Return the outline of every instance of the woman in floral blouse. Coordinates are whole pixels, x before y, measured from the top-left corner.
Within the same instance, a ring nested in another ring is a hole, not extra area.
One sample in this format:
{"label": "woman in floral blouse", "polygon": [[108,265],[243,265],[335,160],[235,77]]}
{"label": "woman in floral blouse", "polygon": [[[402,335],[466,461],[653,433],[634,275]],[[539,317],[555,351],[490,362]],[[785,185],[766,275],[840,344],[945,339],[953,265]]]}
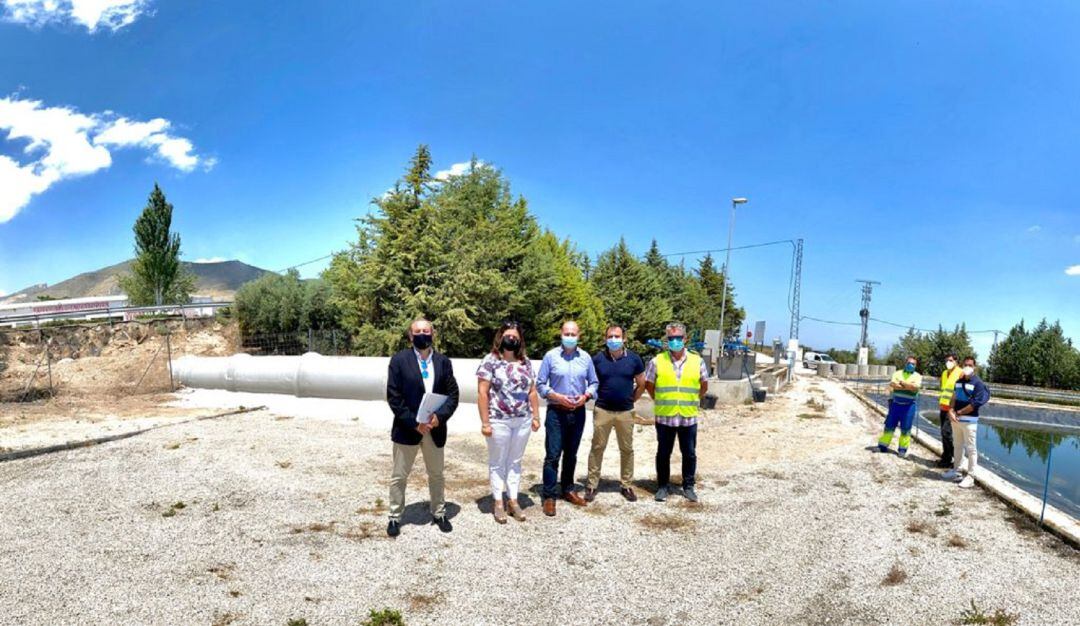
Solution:
{"label": "woman in floral blouse", "polygon": [[[483,435],[487,438],[490,481],[494,503],[493,510],[495,520],[502,524],[507,522],[507,510],[516,520],[524,521],[525,517],[517,501],[521,477],[521,464],[530,433],[539,430],[539,400],[535,384],[536,377],[526,352],[524,340],[520,326],[515,322],[508,321],[502,324],[495,335],[491,352],[483,359],[477,371],[479,389],[478,403]],[[505,507],[503,498],[504,491],[509,496]]]}

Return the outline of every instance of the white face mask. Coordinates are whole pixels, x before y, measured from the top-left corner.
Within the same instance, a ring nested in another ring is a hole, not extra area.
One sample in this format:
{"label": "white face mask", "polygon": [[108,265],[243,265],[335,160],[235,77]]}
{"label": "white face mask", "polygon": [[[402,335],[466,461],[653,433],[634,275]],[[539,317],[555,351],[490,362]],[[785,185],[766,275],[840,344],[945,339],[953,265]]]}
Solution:
{"label": "white face mask", "polygon": [[974,367],[970,366],[965,366],[962,370],[965,376],[970,377],[974,374]]}
{"label": "white face mask", "polygon": [[952,370],[956,367],[956,362],[952,360],[948,360],[947,362],[946,360],[946,365],[947,369],[951,371]]}

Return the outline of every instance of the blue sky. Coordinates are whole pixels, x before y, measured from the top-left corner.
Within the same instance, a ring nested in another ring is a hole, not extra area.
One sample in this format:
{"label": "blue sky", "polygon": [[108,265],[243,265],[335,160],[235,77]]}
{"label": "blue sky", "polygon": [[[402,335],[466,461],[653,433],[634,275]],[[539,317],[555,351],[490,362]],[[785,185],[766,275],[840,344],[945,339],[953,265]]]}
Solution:
{"label": "blue sky", "polygon": [[[174,203],[186,259],[236,258],[273,271],[341,249],[354,236],[353,220],[399,176],[417,143],[429,143],[439,169],[477,156],[502,168],[543,224],[595,254],[622,236],[641,253],[655,237],[664,253],[724,247],[731,196],[748,196],[736,223],[735,245],[801,237],[805,240],[802,312],[820,318],[857,322],[860,277],[880,280],[871,309],[874,317],[924,327],[966,321],[970,329],[1006,329],[1021,318],[1059,317],[1069,334],[1080,339],[1080,276],[1065,271],[1080,264],[1080,188],[1073,182],[1080,157],[1079,6],[1070,3],[920,2],[732,2],[462,3],[260,2],[192,3],[175,0],[112,0],[119,10],[99,20],[69,0],[67,14],[48,14],[40,0],[19,0],[38,12],[17,14],[14,0],[0,0],[8,19],[0,24],[0,93],[9,107],[0,106],[0,166],[7,157],[9,179],[0,167],[0,219],[14,211],[0,226],[0,292],[56,281],[130,257],[131,224],[156,180]],[[774,247],[733,253],[732,276],[750,318],[767,320],[769,337],[787,334],[788,248]],[[92,150],[65,159],[60,145],[25,150],[36,135],[57,132],[31,122],[45,112],[73,119]],[[813,346],[852,347],[859,329],[803,320],[801,338]],[[901,329],[871,323],[871,339],[881,347],[892,343]],[[23,203],[6,179],[38,189]],[[976,346],[985,357],[991,336],[981,335]],[[304,266],[309,277],[326,264]]]}

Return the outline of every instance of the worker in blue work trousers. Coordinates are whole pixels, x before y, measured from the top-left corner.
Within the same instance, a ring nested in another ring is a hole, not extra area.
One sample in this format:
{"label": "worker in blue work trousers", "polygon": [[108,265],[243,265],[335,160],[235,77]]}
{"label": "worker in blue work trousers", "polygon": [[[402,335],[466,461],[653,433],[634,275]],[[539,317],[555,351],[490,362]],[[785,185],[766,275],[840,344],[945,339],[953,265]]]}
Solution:
{"label": "worker in blue work trousers", "polygon": [[902,457],[906,456],[911,440],[911,432],[918,410],[918,396],[922,381],[921,375],[916,371],[918,362],[916,357],[908,356],[903,369],[895,372],[890,382],[891,396],[883,433],[878,440],[877,451],[887,452],[892,442],[895,429],[899,426],[901,432],[898,447],[898,454]]}

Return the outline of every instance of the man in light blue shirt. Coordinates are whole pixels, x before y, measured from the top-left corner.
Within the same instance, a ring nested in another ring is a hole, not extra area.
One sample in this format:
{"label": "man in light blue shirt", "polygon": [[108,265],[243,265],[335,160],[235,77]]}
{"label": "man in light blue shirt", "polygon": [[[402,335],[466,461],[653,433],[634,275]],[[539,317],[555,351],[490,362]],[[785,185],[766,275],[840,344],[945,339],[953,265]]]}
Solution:
{"label": "man in light blue shirt", "polygon": [[[548,516],[555,516],[556,498],[561,494],[564,499],[578,506],[586,506],[586,500],[574,490],[576,457],[584,429],[586,403],[597,395],[598,382],[594,364],[589,354],[577,347],[581,331],[574,321],[566,321],[561,328],[561,346],[551,350],[545,354],[537,376],[537,391],[548,403],[545,425],[545,444],[546,452],[543,470],[543,511]],[[560,455],[562,459],[561,482],[558,475]]]}

